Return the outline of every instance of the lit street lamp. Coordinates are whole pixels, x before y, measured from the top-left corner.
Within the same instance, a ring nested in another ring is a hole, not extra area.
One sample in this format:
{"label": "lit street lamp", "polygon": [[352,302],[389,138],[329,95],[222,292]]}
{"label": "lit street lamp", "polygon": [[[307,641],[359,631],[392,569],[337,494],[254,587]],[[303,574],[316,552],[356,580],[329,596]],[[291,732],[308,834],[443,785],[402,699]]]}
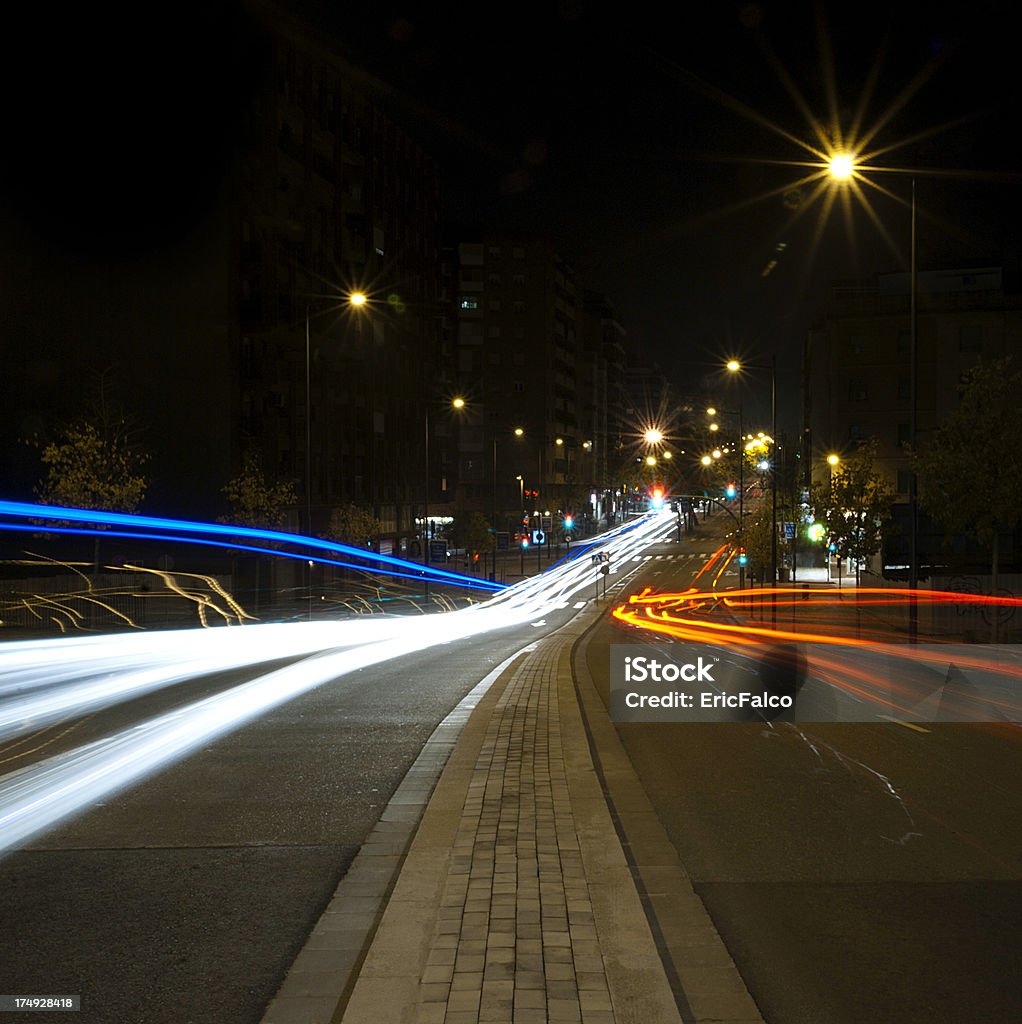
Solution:
{"label": "lit street lamp", "polygon": [[[909,448],[914,451],[917,439],[917,360],[917,227],[916,176],[912,173],[910,199],[910,279],[909,323],[910,401]],[[915,591],[918,587],[918,507],[917,478],[914,466],[909,464],[909,513],[910,525],[909,574],[909,589]],[[855,153],[836,152],[831,157],[826,170],[837,187],[854,184],[858,172]],[[909,625],[910,641],[915,643],[918,630],[918,605],[914,594],[909,603]],[[870,166],[871,171],[884,170]]]}
{"label": "lit street lamp", "polygon": [[[731,373],[737,373],[744,369],[770,370],[771,376],[771,434],[774,445],[771,461],[771,577],[772,585],[776,587],[777,579],[777,430],[776,416],[777,412],[776,397],[776,355],[772,355],[770,364],[753,364],[743,363],[736,359],[729,360],[725,366]],[[776,618],[776,601],[774,607],[774,615]]]}
{"label": "lit street lamp", "polygon": [[[306,302],[305,311],[305,390],[306,404],[305,427],[305,480],[306,532],[308,536],[312,536],[311,463],[311,422],[312,410],[311,387],[311,347],[310,306]],[[346,295],[346,301],[349,307],[358,310],[367,303],[366,293],[356,290]]]}

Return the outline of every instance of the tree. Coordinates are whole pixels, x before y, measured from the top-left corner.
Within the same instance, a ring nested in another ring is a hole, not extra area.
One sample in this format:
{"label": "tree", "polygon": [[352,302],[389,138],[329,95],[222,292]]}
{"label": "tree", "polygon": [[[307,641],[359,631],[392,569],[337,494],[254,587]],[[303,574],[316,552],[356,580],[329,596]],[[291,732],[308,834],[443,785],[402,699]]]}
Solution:
{"label": "tree", "polygon": [[289,510],[297,504],[297,494],[291,481],[268,483],[265,478],[258,453],[249,451],[244,454],[241,472],[221,489],[231,507],[229,515],[221,517],[220,521],[253,528],[274,529],[285,525]]}
{"label": "tree", "polygon": [[839,556],[855,560],[858,580],[859,565],[880,550],[884,526],[890,518],[894,492],[890,484],[874,467],[878,446],[877,439],[870,439],[862,444],[833,471],[828,482],[814,490],[812,501],[816,520],[825,524],[830,539],[836,546]]}
{"label": "tree", "polygon": [[149,481],[142,471],[150,456],[138,443],[136,429],[126,413],[112,400],[109,375],[105,373],[100,375],[85,413],[62,428],[58,437],[41,446],[41,459],[46,469],[46,476],[35,488],[42,504],[108,511],[136,512],[145,495]]}
{"label": "tree", "polygon": [[745,549],[748,561],[747,568],[751,579],[756,578],[762,584],[767,581],[771,569],[772,553],[771,535],[772,525],[769,508],[764,516],[762,508],[758,515],[747,517],[741,536],[741,544]]}
{"label": "tree", "polygon": [[991,549],[992,593],[996,593],[999,555],[998,540],[1000,531],[1016,528],[1022,519],[1022,447],[1017,443],[1022,429],[1022,409],[1018,403],[1022,388],[1022,372],[1015,368],[1010,357],[979,364],[970,372],[961,392],[960,404],[934,433],[930,442],[914,459],[920,487],[920,505],[950,534],[972,533]]}
{"label": "tree", "polygon": [[379,537],[383,531],[383,523],[374,516],[371,510],[353,502],[348,502],[332,510],[327,534],[328,538],[356,547],[365,547]]}
{"label": "tree", "polygon": [[489,551],[493,546],[493,535],[491,531],[489,522],[483,514],[477,511],[456,515],[452,528],[451,538],[455,547],[464,548],[469,561],[473,562],[473,556]]}

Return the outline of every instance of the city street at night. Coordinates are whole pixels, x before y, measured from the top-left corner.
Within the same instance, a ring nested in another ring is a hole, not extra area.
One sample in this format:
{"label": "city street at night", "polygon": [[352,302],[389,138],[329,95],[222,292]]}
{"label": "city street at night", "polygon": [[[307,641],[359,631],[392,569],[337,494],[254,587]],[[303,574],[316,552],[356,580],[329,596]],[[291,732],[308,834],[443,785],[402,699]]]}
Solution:
{"label": "city street at night", "polygon": [[509,7],[375,3],[358,12],[332,0],[218,0],[137,8],[21,5],[7,17],[0,82],[9,100],[0,173],[0,1022],[109,1024],[1021,1024],[1022,792],[1022,168],[1010,139],[1021,97],[1011,8],[996,0],[971,4],[750,0],[618,10],[577,0]]}

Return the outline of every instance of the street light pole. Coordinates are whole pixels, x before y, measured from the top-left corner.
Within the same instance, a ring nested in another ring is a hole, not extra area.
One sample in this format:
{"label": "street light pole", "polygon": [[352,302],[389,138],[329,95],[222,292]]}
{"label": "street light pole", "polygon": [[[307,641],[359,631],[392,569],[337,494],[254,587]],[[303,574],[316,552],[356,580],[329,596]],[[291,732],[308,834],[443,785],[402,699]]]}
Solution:
{"label": "street light pole", "polygon": [[429,596],[429,521],[428,504],[429,482],[429,407],[427,402],[424,418],[425,429],[424,436],[424,455],[425,483],[423,498],[423,554],[424,576],[424,596],[427,600]]}
{"label": "street light pole", "polygon": [[[771,432],[774,448],[772,462],[772,484],[771,489],[772,515],[771,548],[772,586],[777,586],[777,482],[779,446],[777,435],[776,400],[776,353],[771,358]],[[774,616],[776,620],[776,599],[774,605]]]}
{"label": "street light pole", "polygon": [[492,560],[492,570],[490,576],[490,581],[495,583],[496,579],[497,534],[497,439],[494,435],[493,442],[492,481],[492,508],[491,525],[493,533]]}
{"label": "street light pole", "polygon": [[[743,412],[742,404],[740,402],[738,411],[740,436],[739,441],[739,542],[740,550],[744,550],[744,477],[745,443]],[[745,580],[745,566],[739,563],[739,589],[744,590]]]}
{"label": "street light pole", "polygon": [[305,429],[305,487],[306,509],[306,531],[308,536],[312,536],[311,509],[311,355],[310,332],[310,311],[307,303],[305,309],[305,388],[306,406]]}
{"label": "street light pole", "polygon": [[[910,300],[910,445],[914,454],[916,444],[917,426],[917,263],[916,200],[916,180],[914,175],[911,182]],[[909,588],[911,592],[909,604],[909,631],[911,644],[916,642],[918,630],[918,608],[916,591],[918,587],[918,516],[917,479],[914,466],[910,466],[909,486],[910,542],[909,563]]]}

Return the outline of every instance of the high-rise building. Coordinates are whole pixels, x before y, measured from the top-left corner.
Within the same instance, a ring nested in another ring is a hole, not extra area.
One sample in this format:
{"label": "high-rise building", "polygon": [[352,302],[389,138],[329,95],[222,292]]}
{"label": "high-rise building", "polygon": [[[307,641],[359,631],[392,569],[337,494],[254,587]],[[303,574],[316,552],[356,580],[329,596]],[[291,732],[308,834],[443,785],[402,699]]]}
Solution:
{"label": "high-rise building", "polygon": [[[386,98],[325,38],[269,6],[250,6],[228,32],[237,54],[210,53],[226,64],[214,82],[232,90],[227,119],[209,152],[168,151],[163,164],[130,150],[130,139],[157,137],[152,110],[140,103],[115,137],[96,134],[89,160],[97,183],[120,173],[120,187],[107,182],[101,199],[131,198],[102,216],[91,208],[74,235],[11,189],[0,209],[7,228],[0,314],[4,323],[3,428],[8,438],[51,437],[58,423],[80,413],[93,371],[105,371],[120,403],[136,415],[140,444],[151,453],[146,511],[211,517],[227,511],[221,489],[239,470],[247,450],[257,455],[267,481],[292,481],[300,499],[289,526],[323,532],[333,506],[350,500],[367,506],[383,521],[386,545],[410,541],[427,498],[426,425],[434,393],[444,312],[439,293],[439,188],[437,164],[385,108]],[[162,126],[168,148],[206,143],[204,105],[222,114],[222,96],[198,92],[211,75],[196,67],[193,105],[178,111],[178,121],[195,126],[195,137],[175,138]],[[36,456],[23,446],[8,446],[4,468],[9,493],[28,498],[41,471]],[[187,165],[202,169],[201,179],[156,170]],[[369,300],[357,310],[349,300],[357,290]]]}

